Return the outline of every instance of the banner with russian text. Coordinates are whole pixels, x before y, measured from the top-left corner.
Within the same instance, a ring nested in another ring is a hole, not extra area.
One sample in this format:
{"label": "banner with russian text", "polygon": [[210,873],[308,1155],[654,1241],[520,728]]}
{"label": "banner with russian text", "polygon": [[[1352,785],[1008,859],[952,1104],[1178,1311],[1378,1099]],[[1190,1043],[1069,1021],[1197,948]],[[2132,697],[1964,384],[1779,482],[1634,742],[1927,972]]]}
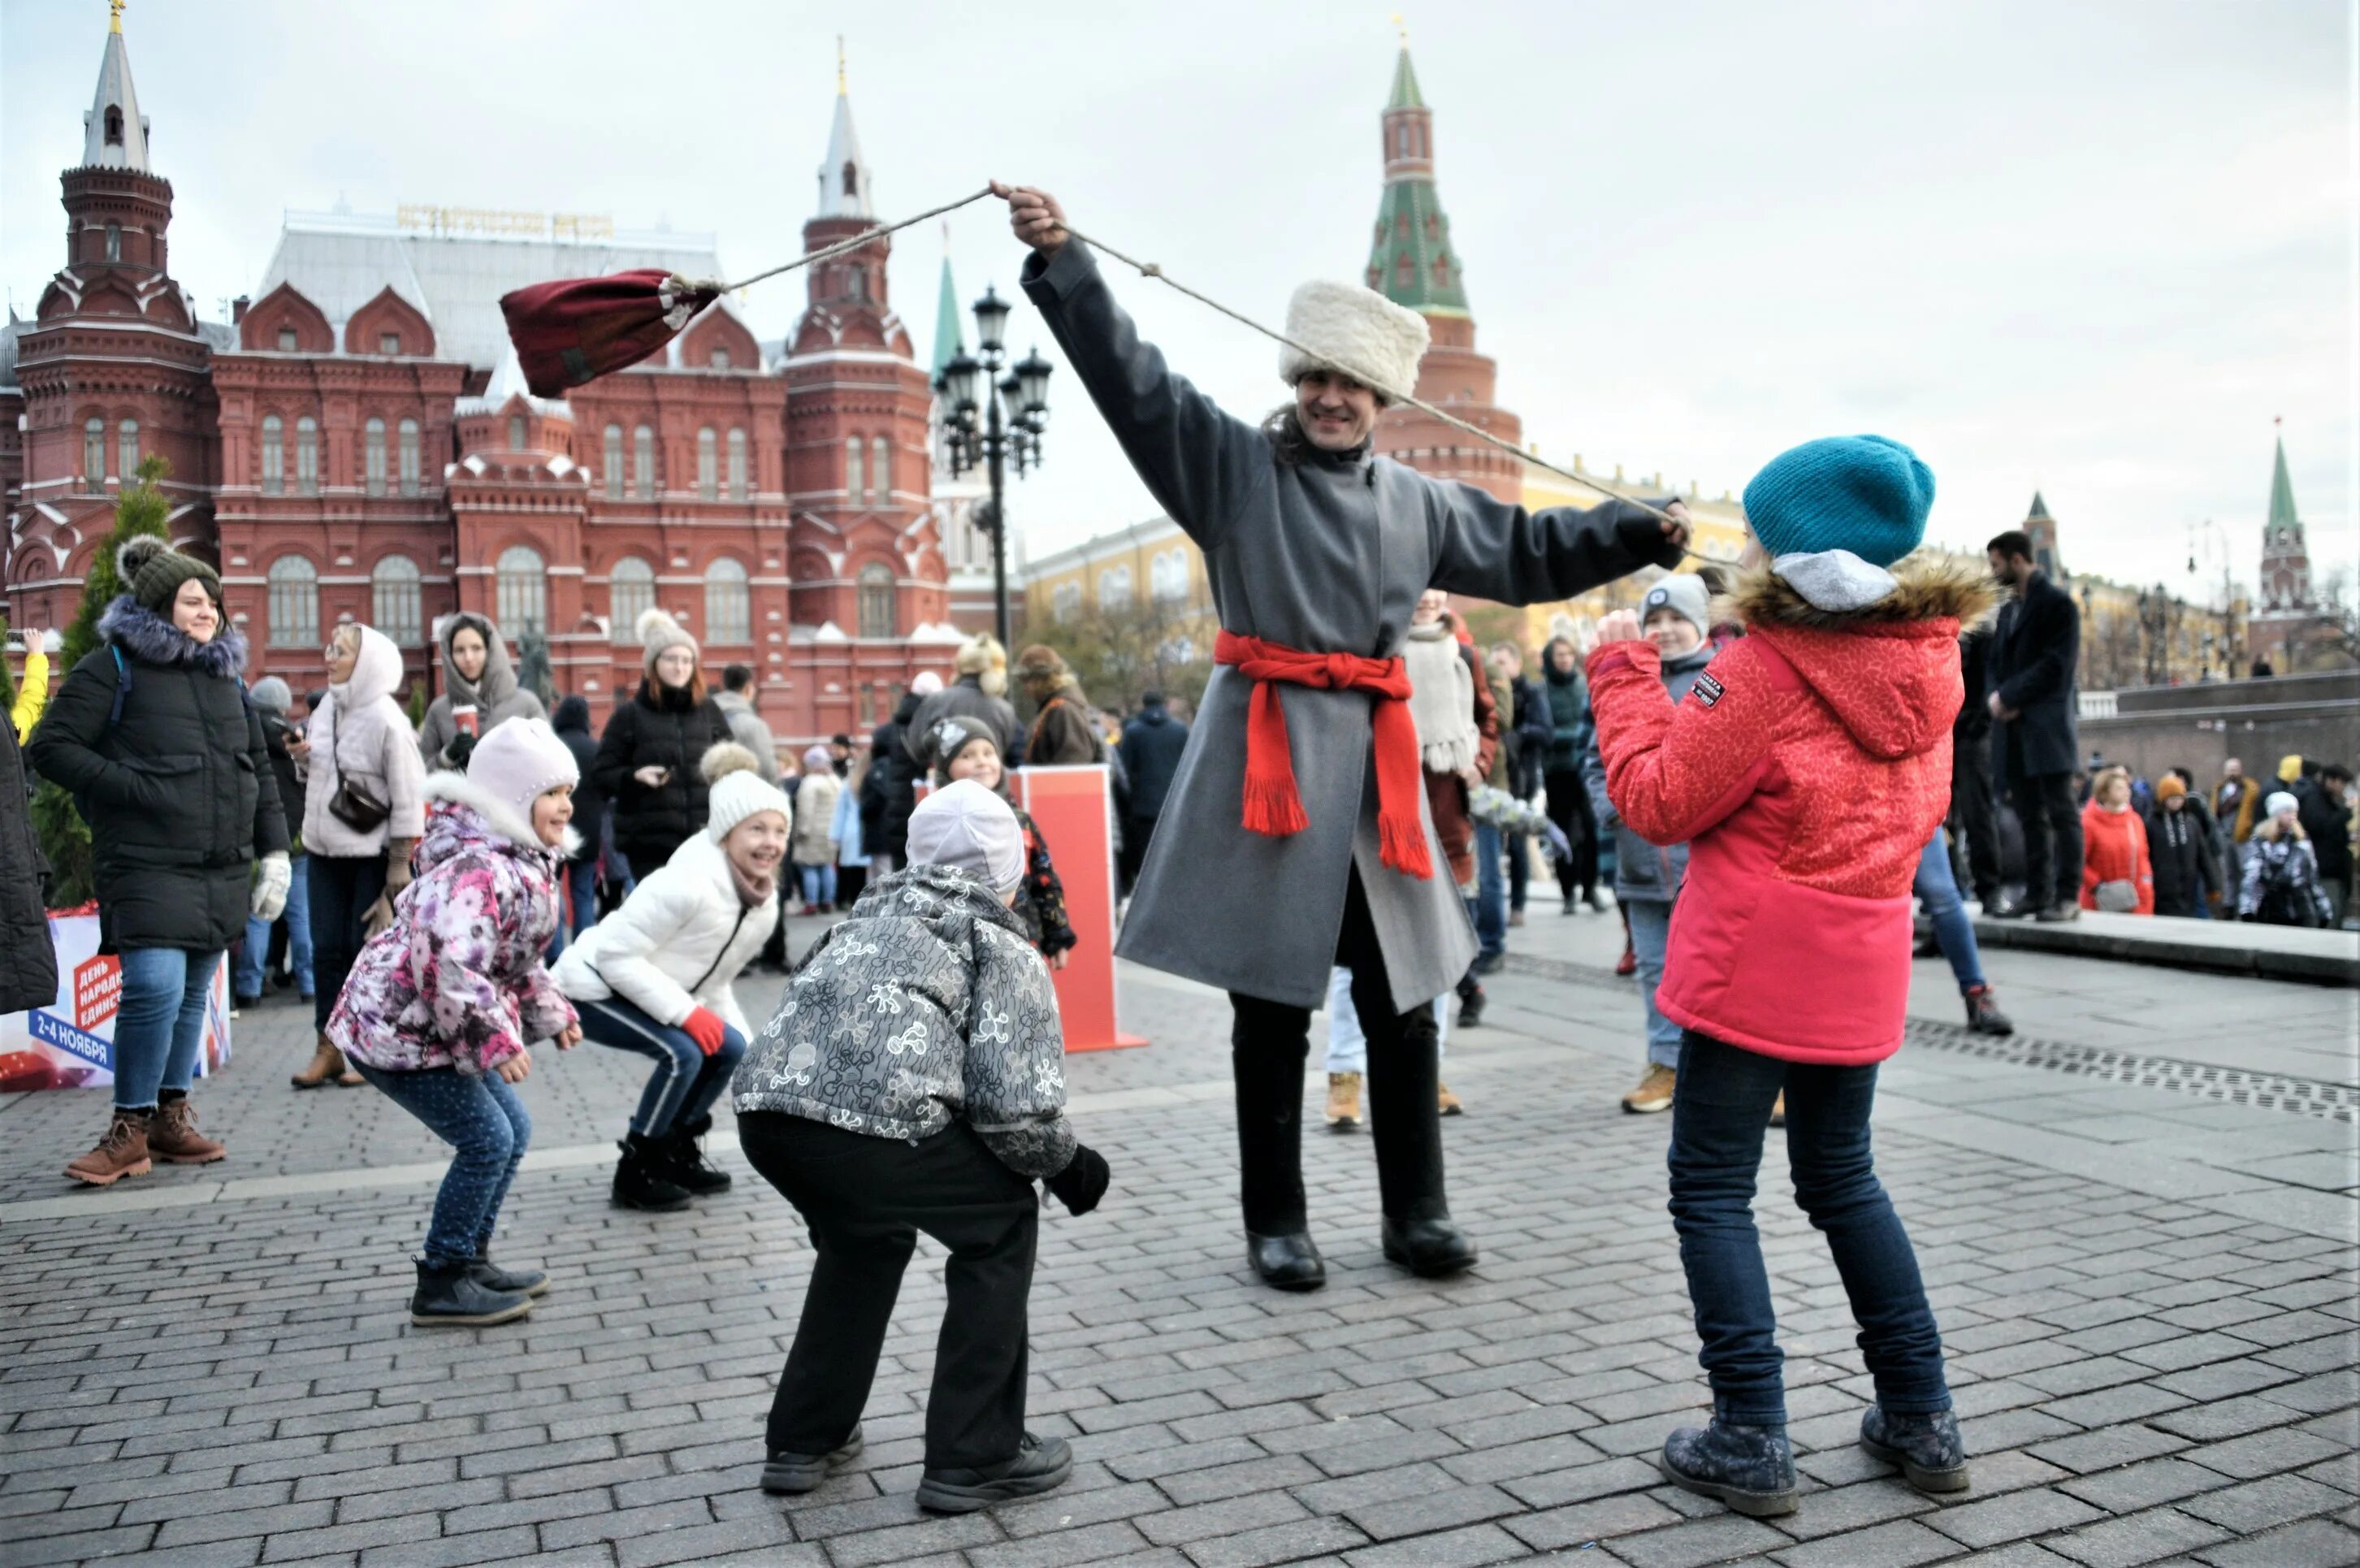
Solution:
{"label": "banner with russian text", "polygon": [[[58,960],[60,992],[53,1005],[0,1016],[0,1093],[58,1088],[110,1087],[114,1080],[114,1031],[120,1003],[122,974],[118,958],[99,954],[100,925],[95,905],[49,915],[49,927]],[[202,1077],[222,1069],[231,1055],[227,957],[215,967],[195,1071]]]}

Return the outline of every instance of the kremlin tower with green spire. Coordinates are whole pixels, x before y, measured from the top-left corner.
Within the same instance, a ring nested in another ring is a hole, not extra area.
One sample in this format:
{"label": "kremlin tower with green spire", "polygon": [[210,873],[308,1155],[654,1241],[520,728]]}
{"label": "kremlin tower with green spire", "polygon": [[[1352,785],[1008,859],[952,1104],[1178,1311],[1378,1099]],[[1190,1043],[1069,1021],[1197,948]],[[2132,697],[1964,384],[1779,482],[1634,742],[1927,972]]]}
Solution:
{"label": "kremlin tower with green spire", "polygon": [[[1415,396],[1513,444],[1522,444],[1521,420],[1493,404],[1497,364],[1478,352],[1459,259],[1434,179],[1433,114],[1423,99],[1404,38],[1387,105],[1382,115],[1385,181],[1365,278],[1367,286],[1426,317],[1432,342],[1420,365]],[[1504,453],[1413,409],[1398,408],[1382,417],[1375,438],[1376,449],[1436,477],[1463,479],[1511,502],[1523,500],[1524,465]]]}

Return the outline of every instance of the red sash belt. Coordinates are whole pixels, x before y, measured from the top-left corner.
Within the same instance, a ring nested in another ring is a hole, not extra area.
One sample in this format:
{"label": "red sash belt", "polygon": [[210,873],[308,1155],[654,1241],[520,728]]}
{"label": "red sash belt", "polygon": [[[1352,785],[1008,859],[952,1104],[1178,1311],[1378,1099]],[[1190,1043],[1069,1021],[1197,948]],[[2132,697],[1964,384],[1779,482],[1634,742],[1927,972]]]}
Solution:
{"label": "red sash belt", "polygon": [[1243,794],[1243,827],[1273,838],[1291,836],[1308,825],[1293,769],[1290,739],[1274,683],[1371,693],[1382,861],[1402,873],[1429,880],[1432,869],[1419,806],[1423,786],[1417,736],[1407,704],[1411,690],[1404,659],[1373,659],[1347,653],[1311,653],[1223,630],[1217,636],[1215,663],[1234,668],[1255,684],[1250,706]]}

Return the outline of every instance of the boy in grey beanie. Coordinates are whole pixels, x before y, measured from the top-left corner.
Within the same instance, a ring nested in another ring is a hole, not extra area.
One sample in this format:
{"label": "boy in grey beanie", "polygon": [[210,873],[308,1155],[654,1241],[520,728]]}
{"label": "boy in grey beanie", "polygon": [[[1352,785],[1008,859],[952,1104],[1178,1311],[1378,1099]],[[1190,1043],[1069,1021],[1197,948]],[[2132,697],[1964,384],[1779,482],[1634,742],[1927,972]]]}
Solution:
{"label": "boy in grey beanie", "polygon": [[1028,1298],[1040,1205],[1031,1183],[1038,1179],[1076,1215],[1092,1211],[1109,1185],[1107,1161],[1077,1141],[1064,1113],[1062,1029],[1048,971],[1010,906],[1026,869],[1023,839],[1011,806],[981,784],[960,779],[934,791],[910,817],[910,868],[869,886],[849,917],[814,948],[733,1080],[738,1135],[749,1161],[803,1215],[818,1259],[768,1421],[765,1491],[807,1493],[862,1450],[859,1422],[904,1269],[920,1231],[948,1247],[947,1306],[929,1400],[920,1508],[958,1513],[1052,1489],[1071,1474],[1067,1443],[1024,1431]]}

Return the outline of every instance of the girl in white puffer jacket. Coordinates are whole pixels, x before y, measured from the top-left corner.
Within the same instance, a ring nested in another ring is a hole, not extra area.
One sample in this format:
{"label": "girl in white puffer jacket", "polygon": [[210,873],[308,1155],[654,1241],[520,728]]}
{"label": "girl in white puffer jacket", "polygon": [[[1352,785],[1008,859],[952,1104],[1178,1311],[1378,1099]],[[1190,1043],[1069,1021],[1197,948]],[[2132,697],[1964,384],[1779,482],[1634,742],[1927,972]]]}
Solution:
{"label": "girl in white puffer jacket", "polygon": [[786,795],[760,777],[754,753],[732,741],[708,749],[699,764],[710,792],[705,829],[688,837],[663,867],[640,881],[622,906],[568,947],[552,972],[558,986],[576,1006],[585,1038],[653,1058],[657,1065],[629,1124],[611,1193],[617,1206],[658,1212],[681,1209],[695,1195],[726,1190],[731,1179],[703,1158],[697,1140],[711,1127],[710,1106],[727,1088],[751,1032],[734,995],[732,980],[759,952],[778,920],[777,880],[782,870],[793,815]]}

